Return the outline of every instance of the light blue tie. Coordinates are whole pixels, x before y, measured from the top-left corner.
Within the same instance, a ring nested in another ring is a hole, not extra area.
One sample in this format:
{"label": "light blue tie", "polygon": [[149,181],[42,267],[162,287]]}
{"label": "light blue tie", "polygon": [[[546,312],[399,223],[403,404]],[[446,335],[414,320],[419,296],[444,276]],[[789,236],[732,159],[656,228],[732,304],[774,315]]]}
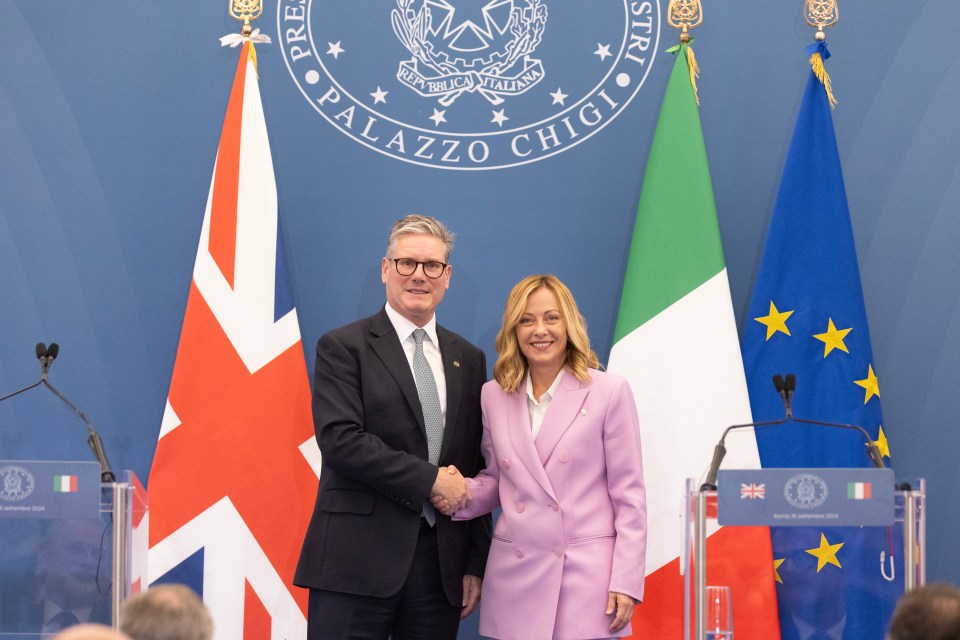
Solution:
{"label": "light blue tie", "polygon": [[[433,373],[425,357],[423,349],[423,342],[426,332],[422,328],[418,328],[412,333],[416,344],[413,359],[413,368],[415,380],[423,413],[428,445],[428,459],[433,464],[438,464],[444,429],[444,424],[438,391]],[[432,503],[428,501],[423,504],[422,515],[432,527],[435,523],[436,515]]]}

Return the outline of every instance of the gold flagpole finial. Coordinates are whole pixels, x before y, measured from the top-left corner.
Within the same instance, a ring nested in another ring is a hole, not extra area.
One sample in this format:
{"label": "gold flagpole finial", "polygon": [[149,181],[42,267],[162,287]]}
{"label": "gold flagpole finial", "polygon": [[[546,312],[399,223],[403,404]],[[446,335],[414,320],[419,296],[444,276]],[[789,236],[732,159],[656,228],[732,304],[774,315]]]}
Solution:
{"label": "gold flagpole finial", "polygon": [[815,39],[816,43],[807,49],[811,51],[810,62],[812,71],[824,86],[831,109],[835,107],[837,102],[832,90],[832,83],[823,63],[825,59],[831,57],[826,47],[824,28],[833,26],[838,22],[839,14],[836,0],[805,0],[805,20],[811,26],[816,28]]}
{"label": "gold flagpole finial", "polygon": [[241,29],[241,34],[246,37],[250,36],[252,32],[250,21],[258,19],[262,13],[262,4],[261,0],[228,0],[229,14],[235,19],[243,21],[243,25]]}
{"label": "gold flagpole finial", "polygon": [[825,41],[825,34],[824,29],[834,25],[838,22],[839,16],[837,2],[836,0],[805,0],[805,19],[808,24],[817,29],[815,36],[816,41],[821,42]]}
{"label": "gold flagpole finial", "polygon": [[680,40],[681,44],[687,44],[692,40],[688,30],[695,28],[701,24],[702,20],[702,9],[700,0],[670,0],[667,15],[668,23],[671,27],[681,29]]}
{"label": "gold flagpole finial", "polygon": [[693,50],[690,46],[692,39],[689,31],[700,25],[702,21],[702,8],[700,0],[670,0],[667,13],[668,24],[672,27],[682,29],[679,38],[681,44],[668,50],[669,52],[685,50],[689,72],[691,84],[697,104],[700,105],[696,80],[700,72]]}

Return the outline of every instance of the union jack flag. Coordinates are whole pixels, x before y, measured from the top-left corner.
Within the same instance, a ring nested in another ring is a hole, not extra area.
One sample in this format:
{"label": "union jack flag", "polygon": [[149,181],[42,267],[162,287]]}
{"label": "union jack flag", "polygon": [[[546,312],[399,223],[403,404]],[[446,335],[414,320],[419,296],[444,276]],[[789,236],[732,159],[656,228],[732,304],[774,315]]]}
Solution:
{"label": "union jack flag", "polygon": [[754,483],[746,484],[741,482],[740,489],[740,495],[741,499],[765,499],[765,483],[758,484]]}
{"label": "union jack flag", "polygon": [[303,638],[306,634],[306,592],[292,586],[293,573],[315,496],[320,465],[311,419],[309,387],[297,316],[289,286],[277,208],[276,185],[256,71],[253,44],[248,40],[243,43],[221,135],[169,393],[148,485],[150,512],[149,581],[186,583],[201,595],[213,615],[217,640]]}

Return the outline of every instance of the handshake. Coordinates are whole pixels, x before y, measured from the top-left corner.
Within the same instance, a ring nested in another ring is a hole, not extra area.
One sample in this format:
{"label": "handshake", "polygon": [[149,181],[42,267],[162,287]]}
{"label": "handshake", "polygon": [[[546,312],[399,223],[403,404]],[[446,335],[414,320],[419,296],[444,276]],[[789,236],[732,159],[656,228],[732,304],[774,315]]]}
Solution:
{"label": "handshake", "polygon": [[464,478],[458,469],[453,465],[438,468],[437,478],[430,493],[430,499],[435,509],[446,516],[450,516],[457,510],[465,506],[471,498],[470,493]]}

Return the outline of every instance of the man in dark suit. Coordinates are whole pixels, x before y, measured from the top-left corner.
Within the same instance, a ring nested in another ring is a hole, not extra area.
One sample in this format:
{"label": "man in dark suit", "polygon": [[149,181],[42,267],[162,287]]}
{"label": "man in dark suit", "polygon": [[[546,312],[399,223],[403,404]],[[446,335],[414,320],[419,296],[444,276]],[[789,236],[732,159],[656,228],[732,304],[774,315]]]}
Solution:
{"label": "man in dark suit", "polygon": [[377,314],[327,333],[318,341],[314,383],[314,422],[322,459],[320,489],[295,576],[295,585],[309,588],[308,639],[312,640],[455,640],[460,619],[476,609],[491,533],[490,518],[455,523],[433,510],[428,498],[436,493],[458,503],[467,496],[462,474],[473,476],[484,466],[480,446],[482,431],[479,395],[487,374],[484,353],[463,338],[437,325],[435,311],[450,283],[453,235],[440,221],[426,216],[407,216],[393,224],[381,270],[388,303]]}

